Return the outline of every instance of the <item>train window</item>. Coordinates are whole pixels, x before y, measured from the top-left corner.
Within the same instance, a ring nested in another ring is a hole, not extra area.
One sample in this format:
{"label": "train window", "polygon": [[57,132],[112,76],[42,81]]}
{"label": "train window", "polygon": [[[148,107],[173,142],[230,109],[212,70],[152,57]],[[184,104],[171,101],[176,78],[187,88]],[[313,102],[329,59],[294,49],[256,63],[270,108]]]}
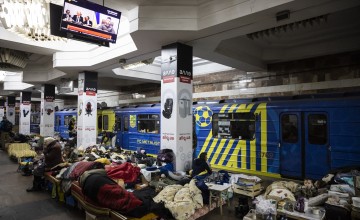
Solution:
{"label": "train window", "polygon": [[129,131],[129,116],[125,116],[124,119],[124,131],[127,131],[125,132]]}
{"label": "train window", "polygon": [[212,129],[213,137],[218,137],[219,135],[219,115],[217,114],[213,114],[212,119]]}
{"label": "train window", "polygon": [[68,125],[72,117],[71,115],[66,115],[64,118],[64,125]]}
{"label": "train window", "polygon": [[60,126],[61,124],[61,116],[57,115],[55,118],[55,126]]}
{"label": "train window", "polygon": [[222,113],[218,114],[214,114],[212,119],[213,121],[213,137],[221,138],[236,139],[247,140],[251,140],[255,138],[255,115],[252,113]]}
{"label": "train window", "polygon": [[98,125],[98,129],[102,130],[103,129],[102,126],[102,116],[100,116],[102,115],[98,116],[98,123],[97,121]]}
{"label": "train window", "polygon": [[122,130],[121,129],[121,117],[117,116],[115,116],[115,121],[113,130],[116,131]]}
{"label": "train window", "polygon": [[328,134],[327,127],[327,116],[323,114],[310,114],[308,117],[308,142],[311,144],[323,145],[327,143],[327,132]]}
{"label": "train window", "polygon": [[281,118],[281,125],[282,137],[282,141],[289,143],[297,143],[298,141],[298,119],[297,115],[293,114],[283,114]]}
{"label": "train window", "polygon": [[104,115],[103,118],[103,130],[108,130],[109,128],[108,129],[109,125],[109,119],[108,115]]}
{"label": "train window", "polygon": [[159,115],[155,114],[139,114],[137,117],[138,132],[143,133],[153,133],[158,134],[160,130],[160,119]]}

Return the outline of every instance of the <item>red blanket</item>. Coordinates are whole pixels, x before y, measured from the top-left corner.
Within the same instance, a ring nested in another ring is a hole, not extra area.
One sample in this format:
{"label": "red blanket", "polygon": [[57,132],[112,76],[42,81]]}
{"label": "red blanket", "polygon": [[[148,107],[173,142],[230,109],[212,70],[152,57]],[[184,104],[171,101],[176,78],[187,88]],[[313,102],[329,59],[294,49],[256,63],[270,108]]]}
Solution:
{"label": "red blanket", "polygon": [[136,198],[133,194],[128,192],[117,185],[113,185],[107,184],[100,187],[97,197],[100,204],[111,209],[119,211],[123,213],[126,213],[141,205],[142,203],[143,202]]}
{"label": "red blanket", "polygon": [[104,168],[104,165],[102,163],[96,162],[90,162],[82,161],[77,163],[75,168],[72,171],[69,176],[69,178],[73,180],[77,180],[85,171],[93,169],[99,169]]}
{"label": "red blanket", "polygon": [[117,166],[111,166],[106,168],[106,171],[109,177],[113,179],[123,179],[125,183],[131,183],[135,182],[138,177],[140,173],[140,168],[134,166],[130,163],[127,162]]}

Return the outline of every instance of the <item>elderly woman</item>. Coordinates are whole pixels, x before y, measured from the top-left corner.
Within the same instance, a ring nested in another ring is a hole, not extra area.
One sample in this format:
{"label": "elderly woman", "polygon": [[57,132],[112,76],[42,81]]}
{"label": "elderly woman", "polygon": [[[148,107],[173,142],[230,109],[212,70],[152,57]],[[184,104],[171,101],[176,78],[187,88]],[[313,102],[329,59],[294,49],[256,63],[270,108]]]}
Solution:
{"label": "elderly woman", "polygon": [[33,184],[33,186],[25,191],[29,192],[36,191],[40,191],[44,182],[44,172],[49,170],[59,164],[64,162],[62,157],[61,146],[57,139],[50,137],[44,139],[44,147],[43,154],[44,154],[43,158],[39,159],[37,162],[37,166],[35,166],[33,173],[34,177]]}

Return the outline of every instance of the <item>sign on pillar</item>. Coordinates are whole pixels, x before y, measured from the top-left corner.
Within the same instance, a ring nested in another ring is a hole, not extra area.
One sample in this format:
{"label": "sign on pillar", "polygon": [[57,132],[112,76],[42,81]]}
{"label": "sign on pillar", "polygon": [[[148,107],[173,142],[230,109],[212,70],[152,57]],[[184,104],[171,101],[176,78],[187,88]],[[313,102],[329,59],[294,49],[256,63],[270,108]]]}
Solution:
{"label": "sign on pillar", "polygon": [[54,136],[54,124],[55,116],[54,118],[55,96],[55,86],[46,84],[42,86],[41,99],[41,109],[40,130],[40,135],[45,137],[48,136]]}
{"label": "sign on pillar", "polygon": [[2,120],[2,119],[5,115],[5,108],[4,110],[5,106],[5,100],[0,100],[0,120]]}
{"label": "sign on pillar", "polygon": [[14,96],[8,96],[6,102],[6,115],[8,120],[14,125],[15,125],[15,111],[16,97]]}
{"label": "sign on pillar", "polygon": [[97,84],[98,74],[95,72],[90,72],[84,71],[86,72],[79,73],[78,84],[78,107],[77,130],[77,147],[81,146],[84,150],[89,146],[96,144],[97,134],[96,130],[97,126]]}
{"label": "sign on pillar", "polygon": [[31,107],[31,92],[21,92],[20,103],[20,112],[19,117],[20,115],[19,126],[19,132],[20,134],[29,135],[30,133],[30,125]]}
{"label": "sign on pillar", "polygon": [[177,171],[182,171],[191,169],[192,159],[192,75],[193,68],[192,63],[192,47],[179,43],[175,43],[162,47],[162,63],[161,70],[162,74],[161,87],[161,149],[172,149],[176,157],[174,164]]}

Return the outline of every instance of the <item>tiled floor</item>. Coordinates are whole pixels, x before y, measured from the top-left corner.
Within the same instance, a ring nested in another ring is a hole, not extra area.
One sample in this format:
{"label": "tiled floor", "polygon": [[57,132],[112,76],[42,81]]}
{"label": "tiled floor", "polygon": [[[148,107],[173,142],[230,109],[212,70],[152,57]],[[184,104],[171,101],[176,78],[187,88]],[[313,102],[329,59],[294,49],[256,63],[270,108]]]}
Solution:
{"label": "tiled floor", "polygon": [[[72,208],[58,202],[54,199],[51,199],[50,192],[26,192],[26,189],[32,185],[33,176],[26,177],[17,172],[17,164],[10,160],[6,152],[0,150],[0,220],[45,220],[49,219],[54,220],[81,219],[85,219],[85,213],[75,208]],[[220,215],[220,209],[218,208],[200,219],[206,220],[217,219],[215,220],[228,219],[226,220],[240,219],[235,217],[233,204],[236,202],[232,202],[230,208],[226,205],[223,206],[223,216]]]}
{"label": "tiled floor", "polygon": [[17,164],[9,159],[8,155],[4,152],[0,150],[0,219],[3,220],[36,220],[43,220],[48,219],[54,220],[77,219],[85,219],[85,214],[76,209],[68,207],[63,204],[58,203],[56,200],[52,199],[49,192],[26,192],[26,188],[31,187],[33,177],[31,176],[26,177],[17,172]]}

